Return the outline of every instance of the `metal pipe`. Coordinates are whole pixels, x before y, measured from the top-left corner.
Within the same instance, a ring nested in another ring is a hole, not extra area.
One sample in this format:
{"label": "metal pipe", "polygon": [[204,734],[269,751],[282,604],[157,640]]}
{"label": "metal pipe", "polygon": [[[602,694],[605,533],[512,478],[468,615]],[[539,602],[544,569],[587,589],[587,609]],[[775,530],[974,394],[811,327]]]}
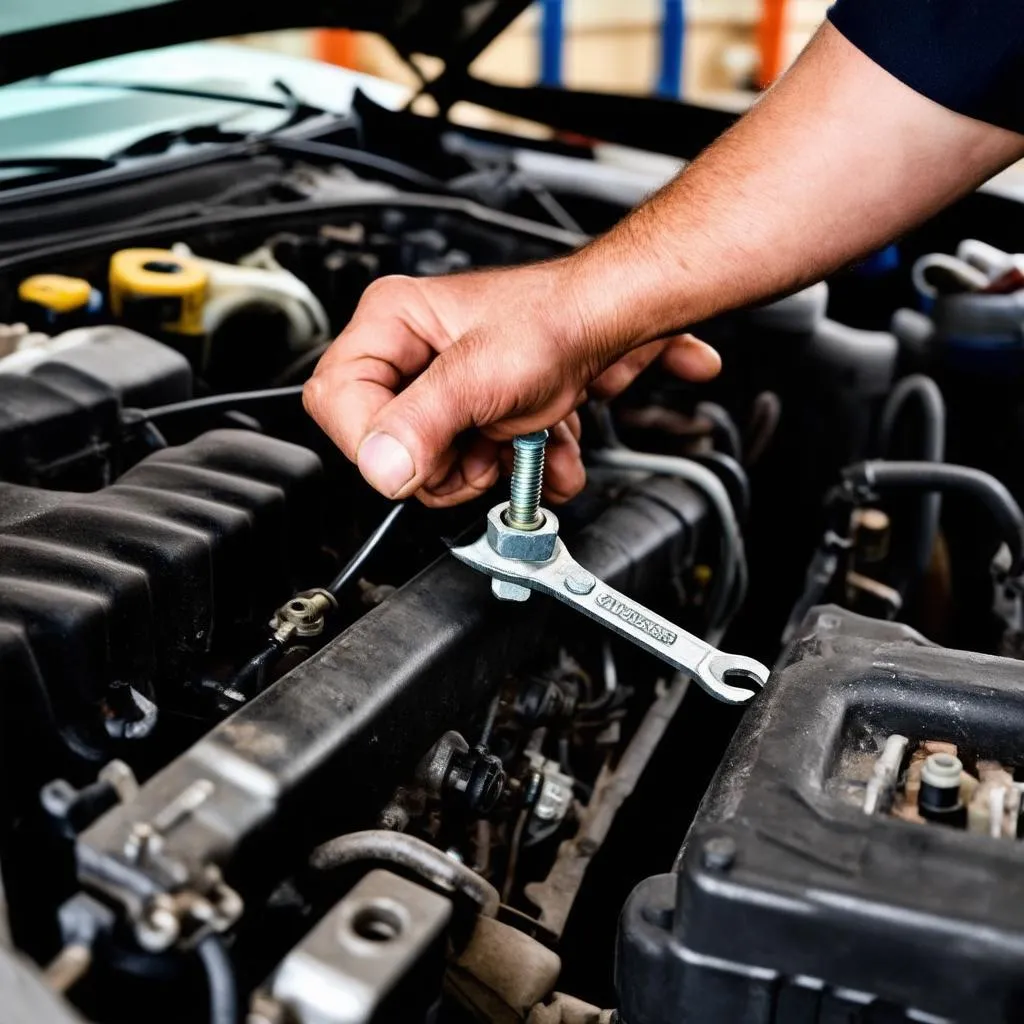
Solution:
{"label": "metal pipe", "polygon": [[318,871],[326,872],[363,862],[382,862],[404,868],[441,888],[465,895],[478,905],[483,916],[495,917],[500,903],[498,892],[493,886],[467,866],[454,860],[441,851],[416,837],[386,830],[367,830],[339,836],[317,847],[310,856],[310,866]]}

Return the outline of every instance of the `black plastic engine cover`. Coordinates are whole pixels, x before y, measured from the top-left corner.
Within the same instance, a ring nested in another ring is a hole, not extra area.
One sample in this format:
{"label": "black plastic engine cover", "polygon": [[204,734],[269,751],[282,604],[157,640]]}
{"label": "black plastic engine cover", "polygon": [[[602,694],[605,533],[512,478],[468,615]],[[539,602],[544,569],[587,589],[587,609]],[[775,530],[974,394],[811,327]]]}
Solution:
{"label": "black plastic engine cover", "polygon": [[175,350],[127,328],[114,325],[79,328],[58,337],[36,364],[19,373],[9,370],[26,353],[0,363],[0,480],[70,490],[90,490],[107,485],[118,468],[122,438],[121,409],[130,405],[146,408],[190,398],[193,378],[187,360]]}
{"label": "black plastic engine cover", "polygon": [[202,664],[247,626],[262,619],[306,581],[320,539],[321,469],[318,457],[306,449],[252,432],[224,430],[207,433],[187,445],[159,451],[122,476],[117,483],[91,495],[49,491],[0,483],[0,719],[3,723],[5,762],[10,770],[12,750],[18,750],[17,781],[26,786],[40,771],[52,776],[62,762],[50,760],[55,748],[72,748],[78,755],[109,756],[103,749],[105,702],[113,688],[129,686],[158,704],[177,695]]}
{"label": "black plastic engine cover", "polygon": [[1020,662],[934,647],[907,627],[868,619],[829,606],[813,610],[785,661],[746,716],[698,813],[673,872],[648,879],[634,890],[621,919],[616,980],[626,1024],[795,1024],[801,1022],[963,1021],[975,1024],[1024,1020],[1024,845],[936,825],[922,825],[866,813],[827,785],[842,752],[887,734],[949,741],[1012,765],[1024,764],[1024,666]]}

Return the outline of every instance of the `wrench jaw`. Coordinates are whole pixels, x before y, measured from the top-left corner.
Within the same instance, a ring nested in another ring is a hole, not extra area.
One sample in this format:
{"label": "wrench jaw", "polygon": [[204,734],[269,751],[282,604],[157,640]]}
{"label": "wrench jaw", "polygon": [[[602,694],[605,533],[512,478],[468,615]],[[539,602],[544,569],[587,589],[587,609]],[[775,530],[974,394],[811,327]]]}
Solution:
{"label": "wrench jaw", "polygon": [[467,545],[452,548],[451,553],[455,558],[477,571],[489,576],[494,580],[532,590],[547,590],[551,588],[541,580],[533,577],[532,571],[541,567],[548,567],[560,558],[564,551],[564,546],[560,540],[556,540],[552,557],[545,562],[524,562],[507,558],[494,551],[486,535],[483,535],[475,541]]}
{"label": "wrench jaw", "polygon": [[769,671],[764,665],[749,657],[719,652],[702,662],[695,676],[699,684],[712,696],[724,703],[741,706],[753,699],[768,679]]}

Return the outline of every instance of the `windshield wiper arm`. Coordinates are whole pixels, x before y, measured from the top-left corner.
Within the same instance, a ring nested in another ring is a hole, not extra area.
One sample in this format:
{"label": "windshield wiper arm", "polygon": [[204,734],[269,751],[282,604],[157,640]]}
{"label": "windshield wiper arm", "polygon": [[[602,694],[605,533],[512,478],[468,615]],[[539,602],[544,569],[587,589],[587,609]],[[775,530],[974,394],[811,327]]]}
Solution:
{"label": "windshield wiper arm", "polygon": [[45,85],[64,88],[87,88],[115,90],[202,99],[218,102],[226,102],[292,112],[299,106],[313,113],[326,113],[322,109],[298,100],[284,81],[276,80],[271,83],[285,97],[280,100],[249,96],[188,87],[116,81],[109,82],[89,80],[59,80],[47,77],[30,83],[34,85]]}

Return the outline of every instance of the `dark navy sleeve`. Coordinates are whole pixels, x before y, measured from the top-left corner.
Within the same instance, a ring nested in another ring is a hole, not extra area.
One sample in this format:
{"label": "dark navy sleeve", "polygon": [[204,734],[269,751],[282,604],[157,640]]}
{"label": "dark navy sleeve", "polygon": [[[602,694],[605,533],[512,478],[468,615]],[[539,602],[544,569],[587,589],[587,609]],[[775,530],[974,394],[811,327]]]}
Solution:
{"label": "dark navy sleeve", "polygon": [[838,0],[828,12],[829,21],[855,46],[883,68],[916,91],[954,111],[1024,134],[1024,0]]}

